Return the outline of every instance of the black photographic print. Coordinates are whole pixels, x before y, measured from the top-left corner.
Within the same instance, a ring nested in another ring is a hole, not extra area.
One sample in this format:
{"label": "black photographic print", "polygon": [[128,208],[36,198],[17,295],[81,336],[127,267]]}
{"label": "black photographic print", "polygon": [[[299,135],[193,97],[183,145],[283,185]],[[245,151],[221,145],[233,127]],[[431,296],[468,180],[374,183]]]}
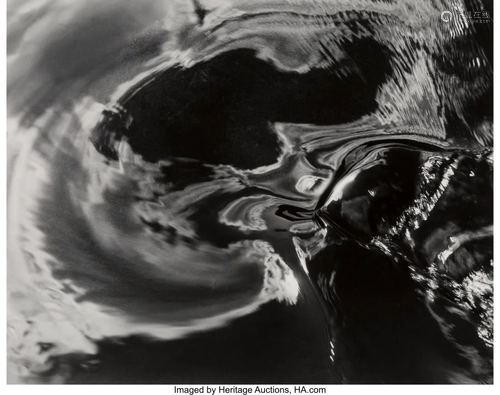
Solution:
{"label": "black photographic print", "polygon": [[7,383],[12,384],[169,384],[177,394],[334,393],[333,384],[493,384],[493,0],[11,0],[7,1]]}

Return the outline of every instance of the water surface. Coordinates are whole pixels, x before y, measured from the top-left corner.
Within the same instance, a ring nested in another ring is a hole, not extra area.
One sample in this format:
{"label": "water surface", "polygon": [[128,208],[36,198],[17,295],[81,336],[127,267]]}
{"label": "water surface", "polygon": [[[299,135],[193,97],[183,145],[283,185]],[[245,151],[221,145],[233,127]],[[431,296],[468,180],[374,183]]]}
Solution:
{"label": "water surface", "polygon": [[[486,383],[492,382],[493,313],[492,214],[492,12],[491,3],[447,1],[259,1],[83,2],[14,1],[8,5],[9,201],[9,263],[8,270],[9,376],[11,382],[84,383]],[[466,11],[481,12],[481,24],[460,15]],[[446,9],[453,13],[448,23],[440,17]]]}

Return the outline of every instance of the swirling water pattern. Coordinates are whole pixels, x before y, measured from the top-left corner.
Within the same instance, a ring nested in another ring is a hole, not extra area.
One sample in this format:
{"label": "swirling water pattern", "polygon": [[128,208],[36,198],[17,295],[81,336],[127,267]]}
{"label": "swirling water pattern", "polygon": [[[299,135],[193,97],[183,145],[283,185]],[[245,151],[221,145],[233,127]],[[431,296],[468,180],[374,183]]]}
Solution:
{"label": "swirling water pattern", "polygon": [[[487,12],[484,4],[473,1],[219,1],[86,1],[44,0],[10,2],[8,15],[9,189],[8,339],[9,379],[14,382],[416,382],[490,382],[492,378],[492,74],[488,24],[477,25],[458,16],[460,9]],[[129,377],[133,366],[116,362],[125,349],[148,366]],[[442,10],[454,10],[454,19],[445,23],[440,17]],[[205,355],[206,363],[195,360],[198,353]]]}

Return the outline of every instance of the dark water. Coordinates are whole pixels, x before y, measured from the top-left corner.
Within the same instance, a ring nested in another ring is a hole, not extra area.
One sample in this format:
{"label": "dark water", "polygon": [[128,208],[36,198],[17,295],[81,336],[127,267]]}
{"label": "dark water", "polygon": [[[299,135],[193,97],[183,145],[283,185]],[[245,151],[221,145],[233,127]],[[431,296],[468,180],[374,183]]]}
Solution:
{"label": "dark water", "polygon": [[[8,47],[9,87],[9,377],[12,382],[89,383],[492,383],[493,336],[492,3],[358,1],[214,2],[110,2],[80,3],[18,1],[9,5]],[[460,15],[468,10],[481,13],[481,23]],[[440,19],[444,10],[453,10],[451,22]]]}

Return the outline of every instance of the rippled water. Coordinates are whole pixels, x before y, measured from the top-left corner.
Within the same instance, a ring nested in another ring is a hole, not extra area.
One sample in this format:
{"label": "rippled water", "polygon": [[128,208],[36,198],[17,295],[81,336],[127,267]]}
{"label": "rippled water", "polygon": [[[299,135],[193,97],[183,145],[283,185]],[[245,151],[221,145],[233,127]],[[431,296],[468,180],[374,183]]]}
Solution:
{"label": "rippled water", "polygon": [[[492,211],[492,11],[490,2],[461,1],[221,1],[115,1],[17,0],[8,5],[9,204],[8,329],[9,380],[13,382],[122,383],[238,382],[251,383],[488,383],[492,381],[493,314]],[[484,24],[460,15],[466,11],[481,12]],[[445,9],[454,12],[449,23],[440,18]]]}

